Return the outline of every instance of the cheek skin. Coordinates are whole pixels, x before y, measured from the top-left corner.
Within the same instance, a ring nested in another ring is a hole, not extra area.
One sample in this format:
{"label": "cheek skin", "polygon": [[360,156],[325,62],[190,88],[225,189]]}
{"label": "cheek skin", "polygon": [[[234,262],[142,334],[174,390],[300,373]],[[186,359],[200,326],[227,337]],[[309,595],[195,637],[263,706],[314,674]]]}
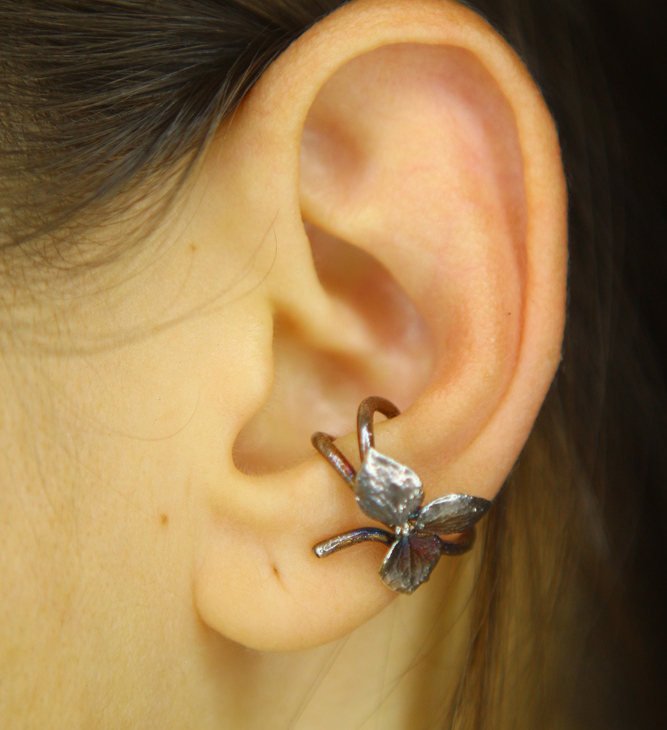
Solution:
{"label": "cheek skin", "polygon": [[[0,357],[0,385],[4,393],[20,396],[20,408],[3,404],[0,433],[11,468],[3,468],[4,495],[22,494],[22,504],[7,535],[8,554],[17,565],[8,578],[21,589],[13,592],[10,610],[17,613],[5,625],[30,628],[32,638],[19,637],[22,660],[47,696],[62,697],[62,688],[48,689],[61,676],[67,676],[67,696],[107,697],[111,687],[118,706],[137,704],[136,687],[150,697],[150,685],[171,672],[161,662],[177,667],[201,637],[192,605],[192,539],[198,517],[198,486],[221,491],[234,469],[230,451],[244,413],[263,398],[270,383],[271,317],[263,291],[256,286],[260,276],[251,271],[241,278],[242,261],[220,276],[214,252],[192,251],[189,240],[178,239],[156,262],[117,286],[103,285],[99,271],[85,296],[41,306],[32,315],[33,322],[45,323],[29,347]],[[85,687],[77,687],[76,667],[84,667]],[[79,717],[71,719],[70,727],[95,725]],[[242,284],[235,290],[228,285],[234,275]],[[231,293],[228,301],[214,295],[226,289]],[[14,643],[0,636],[3,651]],[[164,686],[155,687],[154,696],[164,696]]]}

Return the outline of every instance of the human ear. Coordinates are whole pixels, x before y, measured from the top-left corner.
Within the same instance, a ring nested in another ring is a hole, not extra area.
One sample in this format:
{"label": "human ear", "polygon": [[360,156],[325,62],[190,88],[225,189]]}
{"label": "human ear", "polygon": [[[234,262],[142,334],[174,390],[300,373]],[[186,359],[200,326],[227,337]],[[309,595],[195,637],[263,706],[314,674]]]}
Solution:
{"label": "human ear", "polygon": [[[343,482],[308,444],[312,430],[334,433],[339,449],[354,459],[356,406],[366,395],[379,394],[397,402],[403,414],[376,426],[377,449],[411,467],[422,479],[427,501],[452,492],[494,498],[524,445],[559,362],[565,308],[566,254],[566,197],[556,131],[538,89],[513,51],[479,16],[457,3],[405,0],[379,3],[361,0],[345,6],[315,26],[274,62],[208,151],[203,165],[206,201],[235,199],[225,225],[238,233],[239,246],[269,237],[276,244],[271,269],[243,312],[262,331],[229,405],[231,424],[224,445],[231,458],[224,478],[199,487],[192,531],[196,532],[193,577],[195,604],[202,620],[221,635],[256,649],[296,649],[324,643],[349,632],[381,610],[394,597],[376,575],[386,548],[370,543],[319,561],[311,550],[316,541],[369,523]],[[202,215],[216,206],[201,205]]]}

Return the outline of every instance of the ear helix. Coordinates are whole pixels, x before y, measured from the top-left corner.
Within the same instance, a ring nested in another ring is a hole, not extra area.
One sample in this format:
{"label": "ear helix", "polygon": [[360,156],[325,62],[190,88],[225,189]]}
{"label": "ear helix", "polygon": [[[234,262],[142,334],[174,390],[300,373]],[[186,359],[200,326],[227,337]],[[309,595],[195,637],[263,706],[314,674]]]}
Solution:
{"label": "ear helix", "polygon": [[[314,446],[353,490],[358,504],[368,516],[391,528],[393,532],[381,528],[364,527],[332,537],[316,544],[313,549],[318,558],[323,558],[345,548],[367,541],[381,542],[390,548],[380,570],[380,577],[389,589],[410,595],[423,583],[427,581],[442,555],[461,555],[473,547],[475,536],[475,525],[491,507],[492,502],[486,499],[463,494],[449,494],[422,506],[424,496],[420,479],[411,469],[376,451],[374,442],[373,417],[377,410],[388,418],[398,417],[400,411],[392,402],[378,396],[370,396],[360,403],[357,420],[359,449],[362,463],[358,472],[335,445],[331,436],[320,431],[312,435],[312,442]],[[449,535],[461,533],[457,540],[445,540],[439,535]]]}

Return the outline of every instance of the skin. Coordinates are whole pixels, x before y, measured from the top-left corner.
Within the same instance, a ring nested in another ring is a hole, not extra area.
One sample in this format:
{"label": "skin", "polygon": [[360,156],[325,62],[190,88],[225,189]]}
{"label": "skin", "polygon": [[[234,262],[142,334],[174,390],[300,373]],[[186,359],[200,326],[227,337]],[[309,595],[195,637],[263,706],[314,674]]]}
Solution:
{"label": "skin", "polygon": [[[415,596],[397,601],[376,576],[385,548],[367,544],[318,562],[310,550],[319,539],[367,524],[344,484],[308,443],[315,429],[342,435],[336,444],[351,458],[355,453],[355,414],[361,398],[376,392],[398,403],[403,415],[376,426],[377,447],[420,474],[428,501],[453,491],[494,498],[525,442],[560,359],[565,303],[566,205],[558,142],[549,114],[529,75],[505,43],[473,13],[450,2],[354,2],[318,24],[276,61],[214,141],[164,222],[140,245],[103,267],[52,269],[26,287],[7,280],[2,292],[0,462],[2,615],[0,621],[0,724],[4,727],[188,727],[205,728],[314,727],[426,727],[450,691],[462,647],[475,554],[446,564]],[[105,244],[124,239],[128,223],[119,219],[88,236]]]}

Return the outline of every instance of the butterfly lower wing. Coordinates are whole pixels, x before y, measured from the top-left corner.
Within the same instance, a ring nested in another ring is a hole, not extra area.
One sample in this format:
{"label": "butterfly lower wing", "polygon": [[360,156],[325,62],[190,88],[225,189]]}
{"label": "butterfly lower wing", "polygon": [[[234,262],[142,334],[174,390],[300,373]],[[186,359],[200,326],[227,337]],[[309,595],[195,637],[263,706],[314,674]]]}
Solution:
{"label": "butterfly lower wing", "polygon": [[407,536],[401,537],[393,544],[384,561],[380,570],[381,577],[385,584],[392,590],[408,594],[413,593],[419,585],[428,580],[432,571],[437,564],[442,553],[442,542],[437,535],[427,532],[414,532]]}

